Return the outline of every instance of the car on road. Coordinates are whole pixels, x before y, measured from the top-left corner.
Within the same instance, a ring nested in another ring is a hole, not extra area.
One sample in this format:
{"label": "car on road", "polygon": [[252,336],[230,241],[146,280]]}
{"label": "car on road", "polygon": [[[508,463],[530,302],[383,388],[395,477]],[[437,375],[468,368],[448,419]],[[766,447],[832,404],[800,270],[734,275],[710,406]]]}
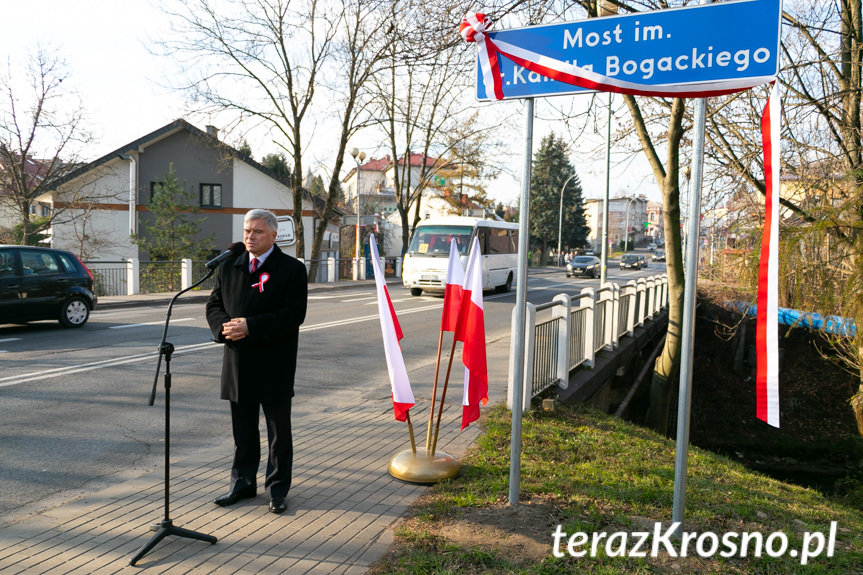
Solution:
{"label": "car on road", "polygon": [[654,261],[661,262],[665,262],[666,258],[665,250],[662,249],[658,249],[653,252],[651,259]]}
{"label": "car on road", "polygon": [[649,243],[647,246],[647,250],[652,252],[653,251],[657,249],[657,245],[654,243]]}
{"label": "car on road", "polygon": [[600,270],[601,260],[594,256],[576,256],[566,265],[566,277],[568,278],[577,275],[588,276],[592,278],[596,278]]}
{"label": "car on road", "polygon": [[644,255],[638,254],[624,254],[619,261],[619,265],[620,269],[634,269],[639,270],[649,265]]}
{"label": "car on road", "polygon": [[93,290],[94,280],[91,272],[75,255],[68,251],[48,248],[11,245],[0,245],[0,324],[11,323],[24,323],[55,318],[64,327],[72,328],[81,327],[86,324],[91,311],[97,303],[97,297]]}

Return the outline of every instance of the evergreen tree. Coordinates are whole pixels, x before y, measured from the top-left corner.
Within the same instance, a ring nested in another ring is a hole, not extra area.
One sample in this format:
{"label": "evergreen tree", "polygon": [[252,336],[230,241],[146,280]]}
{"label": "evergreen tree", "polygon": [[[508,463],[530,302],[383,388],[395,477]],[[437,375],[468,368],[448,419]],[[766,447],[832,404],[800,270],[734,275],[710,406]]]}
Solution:
{"label": "evergreen tree", "polygon": [[567,158],[567,147],[564,141],[551,133],[543,139],[532,163],[531,178],[530,231],[532,245],[542,248],[543,254],[547,254],[549,246],[557,246],[560,217],[561,189],[565,185],[563,192],[563,213],[561,231],[561,243],[564,250],[581,247],[587,242],[590,233],[585,219],[581,184],[575,169]]}
{"label": "evergreen tree", "polygon": [[249,159],[253,159],[252,155],[252,151],[250,146],[245,139],[242,144],[237,150],[240,155],[244,157]]}
{"label": "evergreen tree", "polygon": [[180,182],[171,163],[163,182],[154,187],[152,200],[148,206],[154,218],[141,226],[145,232],[133,240],[150,254],[151,258],[155,260],[177,261],[184,258],[196,260],[206,259],[212,250],[214,241],[211,235],[200,239],[200,226],[205,219],[191,216],[199,212],[196,194],[186,188],[185,184]]}
{"label": "evergreen tree", "polygon": [[284,181],[289,181],[291,178],[291,170],[283,153],[279,152],[280,153],[272,153],[265,156],[261,159],[261,164],[270,170],[280,179]]}
{"label": "evergreen tree", "polygon": [[322,176],[318,175],[309,178],[309,191],[311,195],[323,199],[326,197],[326,191],[323,180]]}

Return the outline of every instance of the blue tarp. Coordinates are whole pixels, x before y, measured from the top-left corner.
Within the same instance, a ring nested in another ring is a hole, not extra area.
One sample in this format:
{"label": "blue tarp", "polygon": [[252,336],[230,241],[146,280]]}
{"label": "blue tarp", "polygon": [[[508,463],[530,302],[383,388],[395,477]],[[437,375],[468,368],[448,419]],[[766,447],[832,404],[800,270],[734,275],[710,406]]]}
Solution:
{"label": "blue tarp", "polygon": [[[818,313],[808,312],[786,308],[778,308],[778,324],[814,329],[841,336],[856,337],[856,325],[853,319],[840,317],[834,315],[824,316]],[[757,305],[744,302],[726,302],[748,317],[756,317]]]}

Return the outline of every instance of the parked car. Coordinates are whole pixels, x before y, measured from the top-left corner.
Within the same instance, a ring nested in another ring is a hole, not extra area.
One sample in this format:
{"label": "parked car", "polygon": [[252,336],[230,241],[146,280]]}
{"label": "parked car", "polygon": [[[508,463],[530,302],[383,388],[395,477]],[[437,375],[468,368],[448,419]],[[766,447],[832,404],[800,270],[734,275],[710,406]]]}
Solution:
{"label": "parked car", "polygon": [[663,262],[667,259],[666,258],[665,250],[661,249],[656,249],[653,253],[651,257],[652,261],[659,261]]}
{"label": "parked car", "polygon": [[653,251],[657,249],[657,245],[654,243],[649,243],[647,246],[647,250],[652,252]]}
{"label": "parked car", "polygon": [[575,256],[566,267],[566,277],[568,278],[574,275],[590,276],[592,278],[596,278],[600,269],[601,263],[600,259],[594,256]]}
{"label": "parked car", "polygon": [[38,320],[57,319],[63,327],[75,328],[85,325],[98,300],[93,290],[94,280],[92,274],[78,258],[69,251],[38,247],[0,245],[0,323],[24,323]]}
{"label": "parked car", "polygon": [[649,265],[644,255],[638,254],[625,254],[620,258],[619,265],[620,269],[635,269],[639,270]]}

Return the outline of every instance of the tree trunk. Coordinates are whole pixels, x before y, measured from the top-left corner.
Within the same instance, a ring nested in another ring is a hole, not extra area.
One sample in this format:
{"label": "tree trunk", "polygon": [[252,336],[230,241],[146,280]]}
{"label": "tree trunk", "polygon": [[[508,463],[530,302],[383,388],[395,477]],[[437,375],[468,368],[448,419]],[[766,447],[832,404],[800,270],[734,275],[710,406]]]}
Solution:
{"label": "tree trunk", "polygon": [[669,316],[668,331],[663,350],[655,363],[650,392],[650,405],[647,418],[648,425],[660,433],[667,433],[670,401],[679,369],[681,353],[681,336],[684,296],[683,258],[680,225],[679,188],[679,147],[684,132],[683,123],[685,100],[676,97],[672,102],[667,132],[666,151],[666,169],[658,155],[637,102],[633,96],[624,96],[644,152],[650,163],[663,197],[663,216],[666,238],[666,250],[669,297]]}

